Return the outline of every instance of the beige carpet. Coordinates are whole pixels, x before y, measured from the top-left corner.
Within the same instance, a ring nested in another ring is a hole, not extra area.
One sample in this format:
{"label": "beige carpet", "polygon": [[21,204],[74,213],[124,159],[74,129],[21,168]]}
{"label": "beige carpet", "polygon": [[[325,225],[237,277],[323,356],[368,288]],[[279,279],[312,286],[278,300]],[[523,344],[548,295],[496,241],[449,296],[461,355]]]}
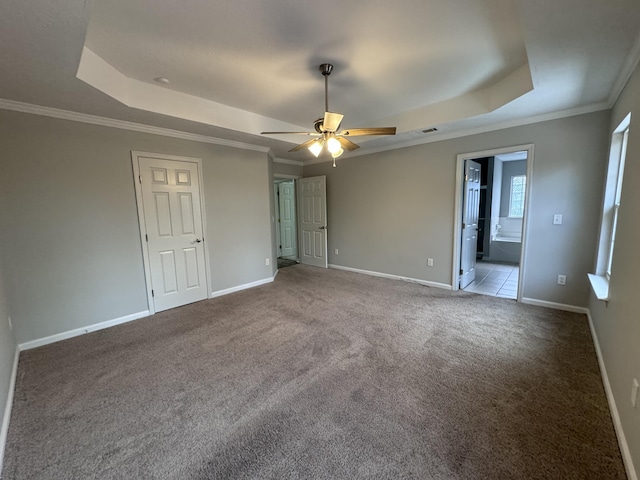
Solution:
{"label": "beige carpet", "polygon": [[493,479],[624,479],[624,472],[585,316],[519,304],[511,300],[430,288],[409,283],[299,265],[283,269],[272,284],[165,312],[145,319],[22,353],[3,472],[4,479]]}

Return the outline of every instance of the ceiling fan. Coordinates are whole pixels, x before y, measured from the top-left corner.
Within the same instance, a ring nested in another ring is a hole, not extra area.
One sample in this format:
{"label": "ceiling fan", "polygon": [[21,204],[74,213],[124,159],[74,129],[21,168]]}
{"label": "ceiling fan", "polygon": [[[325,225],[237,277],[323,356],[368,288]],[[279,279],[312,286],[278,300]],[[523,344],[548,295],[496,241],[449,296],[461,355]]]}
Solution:
{"label": "ceiling fan", "polygon": [[352,151],[360,147],[346,137],[373,135],[395,135],[396,131],[396,127],[355,128],[353,129],[339,130],[344,115],[338,113],[330,112],[328,108],[328,78],[333,69],[333,65],[327,63],[319,65],[319,69],[325,79],[325,113],[323,118],[317,119],[314,123],[315,132],[260,132],[265,135],[284,134],[300,134],[316,137],[298,145],[289,151],[294,152],[306,148],[317,158],[325,147],[334,159],[334,168],[335,166],[335,159],[344,153],[344,150]]}

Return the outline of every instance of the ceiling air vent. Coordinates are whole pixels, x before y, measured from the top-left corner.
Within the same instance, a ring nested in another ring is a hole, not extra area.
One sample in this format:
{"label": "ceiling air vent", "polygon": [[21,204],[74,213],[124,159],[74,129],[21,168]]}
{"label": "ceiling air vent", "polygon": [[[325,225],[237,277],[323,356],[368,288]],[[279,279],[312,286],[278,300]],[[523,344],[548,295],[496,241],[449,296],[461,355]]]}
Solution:
{"label": "ceiling air vent", "polygon": [[425,133],[429,133],[436,132],[437,130],[437,128],[431,128],[424,130],[421,132]]}

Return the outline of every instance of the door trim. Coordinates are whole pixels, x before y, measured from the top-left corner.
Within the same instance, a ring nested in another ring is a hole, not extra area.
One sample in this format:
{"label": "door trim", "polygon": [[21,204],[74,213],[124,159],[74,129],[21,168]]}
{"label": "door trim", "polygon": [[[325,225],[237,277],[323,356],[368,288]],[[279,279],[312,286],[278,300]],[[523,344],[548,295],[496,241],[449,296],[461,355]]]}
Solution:
{"label": "door trim", "polygon": [[131,150],[131,156],[133,172],[140,238],[142,249],[146,288],[149,314],[155,314],[156,312],[152,294],[152,288],[149,253],[148,246],[146,239],[147,234],[144,219],[141,184],[139,180],[140,173],[139,160],[140,157],[147,157],[180,162],[193,163],[197,164],[198,170],[198,180],[200,192],[200,203],[204,241],[203,246],[205,264],[206,286],[207,298],[211,298],[211,287],[212,282],[211,277],[209,251],[207,247],[208,243],[208,238],[206,222],[206,214],[204,198],[205,194],[203,182],[202,161],[200,158],[155,153]]}
{"label": "door trim", "polygon": [[530,215],[529,213],[531,193],[533,185],[534,144],[525,144],[460,154],[457,154],[454,207],[453,255],[451,283],[454,291],[459,289],[459,275],[461,248],[462,198],[462,194],[464,175],[464,164],[465,160],[492,156],[519,151],[527,151],[527,187],[525,193],[525,209],[523,221],[522,246],[520,260],[520,271],[517,294],[517,301],[522,302],[524,281],[526,277],[526,255]]}

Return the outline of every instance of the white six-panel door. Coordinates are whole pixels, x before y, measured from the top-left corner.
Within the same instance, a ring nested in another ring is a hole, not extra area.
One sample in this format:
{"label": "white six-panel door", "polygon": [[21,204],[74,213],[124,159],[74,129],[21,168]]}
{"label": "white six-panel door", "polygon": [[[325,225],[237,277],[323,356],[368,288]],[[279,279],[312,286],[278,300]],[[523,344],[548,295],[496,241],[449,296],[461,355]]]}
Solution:
{"label": "white six-panel door", "polygon": [[297,257],[297,236],[295,216],[296,216],[294,181],[282,182],[278,183],[279,193],[278,197],[279,205],[280,236],[281,254],[282,257]]}
{"label": "white six-panel door", "polygon": [[198,164],[194,162],[170,160],[148,156],[138,156],[139,178],[143,208],[148,260],[152,292],[152,299],[155,311],[161,311],[208,298],[200,192]]}
{"label": "white six-panel door", "polygon": [[460,289],[464,288],[474,281],[475,277],[476,258],[477,250],[477,240],[479,220],[479,208],[481,175],[480,164],[471,160],[465,160],[465,167],[463,215],[460,276]]}
{"label": "white six-panel door", "polygon": [[320,267],[327,268],[327,230],[326,207],[326,176],[322,176],[303,178],[299,180],[300,224],[301,235],[300,256],[301,263]]}

